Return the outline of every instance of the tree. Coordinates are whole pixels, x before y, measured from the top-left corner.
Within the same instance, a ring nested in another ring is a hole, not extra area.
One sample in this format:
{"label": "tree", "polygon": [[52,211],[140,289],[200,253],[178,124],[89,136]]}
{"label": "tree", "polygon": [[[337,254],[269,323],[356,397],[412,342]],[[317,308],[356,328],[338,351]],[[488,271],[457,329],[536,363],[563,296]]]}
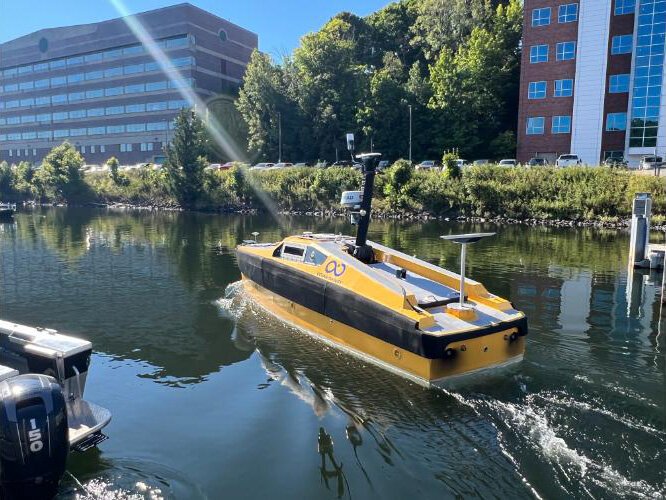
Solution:
{"label": "tree", "polygon": [[272,159],[277,158],[278,146],[278,113],[282,113],[285,118],[295,107],[294,103],[288,103],[285,90],[283,69],[273,64],[268,55],[255,50],[251,56],[245,74],[242,88],[240,89],[237,107],[247,126],[248,134],[248,150],[265,159]]}
{"label": "tree", "polygon": [[114,184],[118,186],[126,186],[129,184],[129,180],[126,175],[119,172],[119,162],[116,157],[112,157],[107,160],[106,164],[109,168],[109,175]]}
{"label": "tree", "polygon": [[455,53],[460,45],[462,45],[475,27],[486,27],[493,14],[495,8],[499,1],[481,0],[424,0],[416,6],[417,15],[412,28],[412,43],[421,50],[426,60],[435,61],[443,50],[447,49]]}
{"label": "tree", "polygon": [[484,156],[492,152],[488,146],[491,141],[508,129],[515,129],[515,105],[517,94],[520,51],[519,44],[522,19],[522,7],[518,0],[511,0],[507,6],[499,5],[489,27],[475,27],[468,38],[455,52],[447,48],[442,50],[436,62],[430,66],[430,81],[433,91],[429,104],[431,108],[443,110],[448,116],[452,137],[464,155],[476,154]]}
{"label": "tree", "polygon": [[[368,87],[368,67],[359,63],[357,39],[360,24],[364,22],[355,16],[335,17],[325,24],[320,31],[305,35],[301,40],[301,44],[294,52],[293,64],[297,82],[295,88],[297,101],[305,121],[312,130],[311,142],[303,145],[309,158],[334,158],[336,150],[344,150],[344,134],[355,129],[357,111],[362,104]],[[363,136],[356,141],[362,146]]]}
{"label": "tree", "polygon": [[85,187],[81,178],[80,169],[84,163],[83,157],[69,142],[65,142],[53,148],[43,160],[42,167],[35,175],[34,179],[39,195],[54,201],[77,201],[84,196]]}
{"label": "tree", "polygon": [[14,189],[13,174],[11,166],[5,161],[1,161],[0,164],[0,196],[8,198],[12,197],[14,193]]}
{"label": "tree", "polygon": [[202,121],[192,110],[182,109],[176,118],[173,139],[166,149],[166,161],[165,165],[168,176],[169,187],[171,192],[178,201],[180,205],[186,208],[194,208],[201,197],[203,184],[203,170],[207,164],[206,154],[208,146],[207,134]]}

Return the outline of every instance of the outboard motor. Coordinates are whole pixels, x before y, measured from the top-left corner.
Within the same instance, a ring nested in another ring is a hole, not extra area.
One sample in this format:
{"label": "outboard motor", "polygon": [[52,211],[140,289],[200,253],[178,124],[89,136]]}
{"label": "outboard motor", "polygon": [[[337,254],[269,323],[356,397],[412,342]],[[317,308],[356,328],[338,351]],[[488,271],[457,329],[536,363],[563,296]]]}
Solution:
{"label": "outboard motor", "polygon": [[0,498],[11,500],[18,499],[50,499],[55,496],[61,478],[64,473],[69,450],[67,409],[62,389],[55,378],[40,374],[30,374],[10,376],[7,372],[4,380],[0,381]]}

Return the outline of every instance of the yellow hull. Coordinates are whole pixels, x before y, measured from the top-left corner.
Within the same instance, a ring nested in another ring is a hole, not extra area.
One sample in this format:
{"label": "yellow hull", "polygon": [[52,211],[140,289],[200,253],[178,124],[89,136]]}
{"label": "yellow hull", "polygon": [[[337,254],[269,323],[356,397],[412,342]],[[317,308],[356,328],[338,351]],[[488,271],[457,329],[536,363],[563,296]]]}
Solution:
{"label": "yellow hull", "polygon": [[521,336],[511,343],[505,339],[518,329],[513,328],[476,338],[450,343],[449,347],[456,351],[456,355],[451,359],[430,359],[397,347],[391,344],[311,310],[272,292],[243,276],[244,288],[253,299],[264,308],[284,321],[308,332],[340,348],[424,385],[436,385],[461,376],[510,365],[522,360],[525,347],[525,338]]}

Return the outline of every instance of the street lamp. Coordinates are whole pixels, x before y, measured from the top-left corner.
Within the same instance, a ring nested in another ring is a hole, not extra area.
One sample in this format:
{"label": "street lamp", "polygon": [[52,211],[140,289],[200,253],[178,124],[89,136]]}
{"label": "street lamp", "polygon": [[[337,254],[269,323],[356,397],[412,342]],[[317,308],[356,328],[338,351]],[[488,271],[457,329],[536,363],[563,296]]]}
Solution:
{"label": "street lamp", "polygon": [[282,163],[282,141],[281,120],[281,112],[277,111],[278,117],[278,137],[279,141],[278,148],[279,146],[278,157],[278,163]]}
{"label": "street lamp", "polygon": [[409,115],[409,162],[411,166],[412,160],[412,105],[408,103]]}

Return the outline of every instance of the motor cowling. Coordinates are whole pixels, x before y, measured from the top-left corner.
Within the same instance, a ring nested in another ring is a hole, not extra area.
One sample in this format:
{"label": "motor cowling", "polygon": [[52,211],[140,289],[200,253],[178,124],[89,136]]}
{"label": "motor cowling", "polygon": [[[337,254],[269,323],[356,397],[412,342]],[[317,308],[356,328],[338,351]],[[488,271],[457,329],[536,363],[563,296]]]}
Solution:
{"label": "motor cowling", "polygon": [[53,498],[57,492],[60,480],[65,470],[69,448],[67,413],[65,400],[60,386],[53,377],[39,374],[24,374],[0,382],[0,497],[10,499],[39,498]]}

